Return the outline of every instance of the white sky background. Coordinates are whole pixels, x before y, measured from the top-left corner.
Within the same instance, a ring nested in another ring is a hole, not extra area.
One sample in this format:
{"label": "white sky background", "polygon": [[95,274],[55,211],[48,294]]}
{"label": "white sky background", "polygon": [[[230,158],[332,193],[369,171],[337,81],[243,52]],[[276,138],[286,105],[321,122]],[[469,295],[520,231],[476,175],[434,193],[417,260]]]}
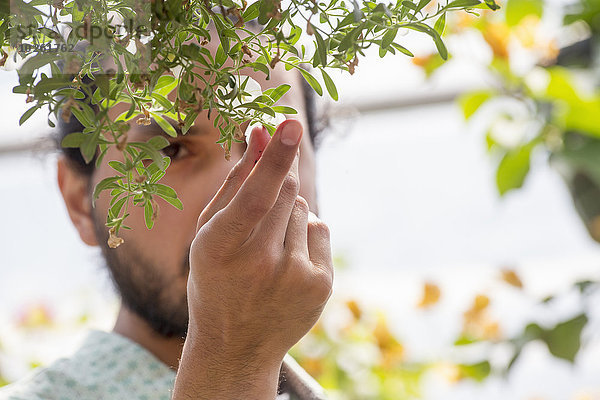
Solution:
{"label": "white sky background", "polygon": [[[433,106],[375,113],[338,120],[327,136],[318,153],[318,183],[321,217],[330,225],[335,252],[347,259],[350,269],[339,276],[336,289],[341,296],[360,293],[372,303],[384,303],[397,318],[398,331],[403,333],[412,346],[425,354],[433,336],[410,333],[410,327],[427,329],[426,323],[453,324],[442,313],[431,320],[409,315],[408,309],[415,303],[422,278],[437,279],[455,292],[454,303],[463,305],[499,265],[511,265],[519,270],[535,295],[566,286],[573,277],[593,275],[600,265],[600,247],[591,241],[576,214],[567,191],[559,176],[549,168],[542,153],[534,157],[531,175],[523,189],[500,199],[496,193],[493,163],[485,152],[484,139],[474,127],[465,127],[459,108],[452,103]],[[0,232],[0,270],[0,323],[26,302],[64,297],[92,287],[106,292],[109,286],[98,260],[99,252],[82,244],[68,218],[56,185],[54,158],[0,155],[1,209],[3,228]],[[377,55],[362,61],[355,76],[338,78],[340,101],[337,109],[365,102],[407,97],[422,93],[436,94],[485,85],[486,80],[474,63],[472,49],[472,43],[450,43],[450,51],[463,59],[425,83],[420,72],[403,57],[387,57],[382,61]],[[19,129],[17,120],[28,107],[23,96],[11,94],[17,73],[0,73],[0,107],[3,124],[0,146],[47,134],[49,128],[43,115],[38,113]],[[548,369],[546,393],[547,398],[564,399],[592,380],[591,375],[599,371],[598,363],[586,372],[566,370],[562,364]],[[532,389],[539,363],[551,364],[534,348],[529,371],[526,366],[512,388],[495,397],[489,392],[498,384],[493,382],[476,397],[482,398],[518,398],[523,394],[540,394]],[[509,324],[516,326],[530,316],[523,310]],[[445,391],[435,394],[435,387],[430,398],[451,399]],[[430,42],[419,42],[416,49],[429,50]],[[466,389],[452,398],[472,398]],[[505,308],[506,319],[510,321],[510,308]]]}

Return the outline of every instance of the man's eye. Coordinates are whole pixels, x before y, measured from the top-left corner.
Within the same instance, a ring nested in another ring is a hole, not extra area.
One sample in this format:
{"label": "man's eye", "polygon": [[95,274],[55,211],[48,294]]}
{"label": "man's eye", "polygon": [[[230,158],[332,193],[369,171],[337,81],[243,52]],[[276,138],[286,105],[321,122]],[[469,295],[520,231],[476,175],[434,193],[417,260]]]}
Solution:
{"label": "man's eye", "polygon": [[175,142],[166,147],[161,150],[161,153],[165,156],[169,157],[173,161],[183,158],[187,156],[189,152],[188,151],[183,144],[179,143],[180,142]]}

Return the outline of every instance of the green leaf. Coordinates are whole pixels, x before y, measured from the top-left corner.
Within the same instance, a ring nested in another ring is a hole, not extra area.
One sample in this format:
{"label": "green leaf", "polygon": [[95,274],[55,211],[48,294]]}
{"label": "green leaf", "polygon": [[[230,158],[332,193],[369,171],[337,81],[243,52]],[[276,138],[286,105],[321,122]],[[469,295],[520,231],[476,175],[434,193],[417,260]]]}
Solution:
{"label": "green leaf", "polygon": [[296,67],[300,72],[309,85],[312,87],[319,96],[322,96],[323,92],[323,90],[320,84],[309,72],[304,69],[300,67]]}
{"label": "green leaf", "polygon": [[156,135],[158,136],[151,137],[147,142],[147,143],[157,150],[160,150],[170,145],[170,143],[165,137]]}
{"label": "green leaf", "polygon": [[151,158],[158,168],[164,171],[166,165],[164,159],[159,151],[155,149],[152,145],[144,142],[130,142],[129,144],[134,147],[143,151],[145,156]]}
{"label": "green leaf", "polygon": [[337,89],[334,82],[327,72],[324,69],[320,68],[326,88],[329,94],[333,100],[338,101],[338,94]]}
{"label": "green leaf", "polygon": [[288,92],[291,87],[289,84],[282,84],[276,88],[271,91],[268,95],[274,102],[276,102],[283,97],[284,94]]}
{"label": "green leaf", "polygon": [[579,103],[581,99],[575,88],[572,75],[566,68],[554,67],[547,70],[550,76],[550,80],[544,94],[544,97],[549,100],[554,100],[558,99],[563,100],[568,103],[575,104]]}
{"label": "green leaf", "polygon": [[93,120],[88,117],[87,113],[82,110],[78,109],[75,105],[70,108],[72,113],[82,125],[86,127],[90,127],[94,126],[93,121]]}
{"label": "green leaf", "polygon": [[343,52],[347,50],[351,47],[358,36],[362,31],[364,24],[361,24],[353,29],[351,32],[347,33],[345,37],[341,40],[339,45],[338,46],[338,51]]}
{"label": "green leaf", "polygon": [[169,94],[177,85],[177,79],[170,75],[162,75],[158,80],[154,88],[154,92],[156,92],[165,96]]}
{"label": "green leaf", "polygon": [[327,64],[327,56],[329,49],[328,47],[319,33],[316,27],[313,26],[314,34],[316,41],[317,50],[319,55],[321,65],[326,66]]}
{"label": "green leaf", "polygon": [[256,1],[249,6],[247,8],[243,13],[242,15],[243,19],[247,22],[252,20],[258,17],[259,15],[260,0]]}
{"label": "green leaf", "polygon": [[508,0],[505,7],[506,17],[506,21],[509,26],[513,26],[517,25],[526,17],[532,15],[541,18],[544,8],[543,0]]}
{"label": "green leaf", "polygon": [[162,184],[155,184],[154,186],[156,189],[157,194],[162,197],[166,197],[177,198],[177,194],[174,189],[166,185]]}
{"label": "green leaf", "polygon": [[264,73],[266,76],[268,80],[270,76],[270,70],[267,65],[264,64],[260,62],[252,62],[247,64],[246,63],[246,67],[250,67],[254,69],[256,71],[260,71]]}
{"label": "green leaf", "polygon": [[425,6],[431,2],[431,0],[420,0],[417,6],[417,11],[421,11]]}
{"label": "green leaf", "polygon": [[567,321],[558,324],[552,329],[546,332],[545,333],[542,338],[547,345],[550,353],[556,357],[567,360],[573,363],[581,345],[581,333],[588,321],[586,314],[581,314]]}
{"label": "green leaf", "polygon": [[162,197],[161,195],[161,199],[162,198],[170,204],[172,205],[176,208],[180,210],[183,210],[183,205],[180,199],[176,198],[168,197]]}
{"label": "green leaf", "polygon": [[487,378],[491,371],[491,367],[489,361],[484,361],[479,363],[473,364],[462,364],[458,365],[461,375],[470,378],[479,382],[481,382]]}
{"label": "green leaf", "polygon": [[462,335],[456,339],[454,343],[454,346],[461,346],[477,343],[479,340],[475,338],[463,335]]}
{"label": "green leaf", "polygon": [[87,134],[80,148],[80,151],[84,160],[88,163],[93,159],[96,153],[98,142],[99,135],[99,131],[94,131],[93,133]]}
{"label": "green leaf", "polygon": [[461,96],[458,100],[458,102],[462,109],[464,118],[468,120],[483,104],[493,96],[493,93],[489,91],[476,91]]}
{"label": "green leaf", "polygon": [[106,146],[102,146],[101,144],[100,148],[101,150],[99,155],[96,160],[95,165],[96,169],[97,168],[101,165],[103,159],[107,153],[108,149],[108,147]]}
{"label": "green leaf", "polygon": [[[54,90],[63,89],[68,89],[70,82],[66,80],[63,76],[48,78],[44,76],[36,85],[33,92],[36,97],[43,95],[48,94]],[[55,96],[59,94],[56,92]]]}
{"label": "green leaf", "polygon": [[163,108],[164,106],[165,111],[169,111],[173,108],[173,104],[165,97],[159,93],[155,92],[151,93],[151,97],[157,101]]}
{"label": "green leaf", "polygon": [[398,28],[392,28],[388,30],[387,30],[383,37],[381,41],[381,48],[386,49],[390,46],[395,39],[397,35],[398,31]]}
{"label": "green leaf", "polygon": [[215,25],[217,33],[219,37],[222,48],[225,53],[228,53],[230,49],[230,38],[228,34],[227,29],[222,20],[223,16],[219,14],[213,14],[212,20]]}
{"label": "green leaf", "polygon": [[79,90],[72,88],[64,88],[59,90],[53,95],[56,97],[62,96],[67,97],[73,96],[76,99],[81,99],[85,98],[85,96],[83,92]]}
{"label": "green leaf", "polygon": [[273,117],[275,117],[275,113],[271,107],[254,102],[248,102],[250,103],[245,103],[238,106],[237,108],[246,108],[254,110],[265,113]]}
{"label": "green leaf", "polygon": [[285,106],[273,106],[272,108],[276,113],[287,114],[297,114],[297,111],[293,108]]}
{"label": "green leaf", "polygon": [[434,29],[425,24],[418,22],[412,23],[406,24],[406,28],[412,29],[418,31],[425,33],[432,37],[433,40],[440,55],[443,60],[448,60],[448,54],[447,49],[441,37],[438,32]]}
{"label": "green leaf", "polygon": [[474,7],[479,5],[482,4],[480,0],[457,0],[450,2],[445,8],[449,9],[450,8],[465,8]]}
{"label": "green leaf", "polygon": [[95,186],[93,194],[93,204],[95,207],[95,200],[97,200],[101,192],[105,190],[111,189],[118,188],[117,181],[123,178],[120,176],[115,176],[111,177],[107,177],[102,180]]}
{"label": "green leaf", "polygon": [[586,135],[597,138],[600,138],[600,113],[597,112],[600,108],[600,98],[596,98],[589,100],[583,100],[577,103],[569,104],[565,109],[565,113],[561,116],[560,112],[556,112],[556,119],[564,118],[564,126],[569,130],[574,130]]}
{"label": "green leaf", "polygon": [[266,25],[271,19],[267,14],[274,14],[276,10],[276,6],[277,2],[274,0],[258,0],[259,4],[259,10],[258,23],[262,25]]}
{"label": "green leaf", "polygon": [[54,52],[39,52],[38,54],[26,60],[18,71],[19,76],[25,76],[30,75],[36,70],[46,65],[51,62],[59,60],[62,56]]}
{"label": "green leaf", "polygon": [[293,26],[290,31],[290,36],[288,39],[289,43],[293,46],[301,37],[302,33],[302,29],[298,26]]}
{"label": "green leaf", "polygon": [[113,204],[110,209],[110,215],[111,213],[114,218],[117,218],[123,207],[127,199],[127,196],[124,196]]}
{"label": "green leaf", "polygon": [[182,133],[185,135],[189,130],[195,121],[199,113],[198,111],[193,111],[189,113],[185,117],[184,121],[184,125],[182,128]]}
{"label": "green leaf", "polygon": [[24,112],[19,121],[19,125],[21,125],[32,116],[35,111],[40,108],[38,105],[35,105]]}
{"label": "green leaf", "polygon": [[435,31],[441,36],[441,34],[442,36],[444,31],[446,23],[446,14],[444,13],[439,17],[434,26]]}
{"label": "green leaf", "polygon": [[414,2],[408,0],[404,0],[403,2],[402,0],[402,5],[413,10],[417,11],[417,5],[413,3]]}
{"label": "green leaf", "polygon": [[110,79],[108,75],[100,74],[96,76],[95,75],[94,81],[97,86],[100,90],[101,93],[103,97],[109,97],[109,79]]}
{"label": "green leaf", "polygon": [[594,287],[598,285],[599,282],[590,280],[583,280],[575,283],[574,286],[578,289],[581,294],[584,294],[589,293],[589,289]]}
{"label": "green leaf", "polygon": [[149,181],[152,185],[153,184],[159,181],[164,176],[166,172],[165,172],[168,167],[170,164],[170,158],[166,157],[163,157],[164,169],[165,170],[161,170],[155,163],[150,164],[146,169],[147,175],[148,173],[150,177]]}
{"label": "green leaf", "polygon": [[220,69],[223,64],[224,64],[227,59],[227,55],[224,50],[222,45],[219,45],[215,56],[215,67]]}
{"label": "green leaf", "polygon": [[502,196],[511,190],[522,187],[523,184],[529,172],[530,167],[531,145],[526,145],[510,151],[504,156],[499,165],[497,170],[496,179],[497,187],[501,196]]}
{"label": "green leaf", "polygon": [[158,114],[154,112],[150,112],[150,113],[152,117],[158,124],[163,130],[165,132],[170,136],[173,137],[177,137],[177,132],[174,127],[161,116]]}
{"label": "green leaf", "polygon": [[391,46],[395,49],[410,57],[414,57],[414,54],[410,51],[404,47],[396,43],[392,43]]}
{"label": "green leaf", "polygon": [[153,216],[154,211],[152,205],[151,201],[146,201],[145,205],[144,206],[144,213],[145,223],[148,229],[152,229],[153,225],[154,225]]}
{"label": "green leaf", "polygon": [[494,1],[496,0],[485,0],[486,5],[492,10],[495,10],[493,11],[500,9],[500,6]]}
{"label": "green leaf", "polygon": [[126,168],[124,163],[114,160],[108,162],[109,166],[118,172],[124,175],[128,174],[127,173]]}

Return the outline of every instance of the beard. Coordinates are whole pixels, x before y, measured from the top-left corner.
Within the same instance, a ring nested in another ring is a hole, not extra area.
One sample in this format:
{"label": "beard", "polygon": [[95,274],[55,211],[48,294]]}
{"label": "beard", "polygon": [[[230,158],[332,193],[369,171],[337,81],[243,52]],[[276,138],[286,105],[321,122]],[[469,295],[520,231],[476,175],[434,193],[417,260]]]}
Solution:
{"label": "beard", "polygon": [[185,338],[187,332],[189,319],[186,288],[181,289],[182,279],[187,279],[190,270],[189,261],[189,248],[180,263],[179,275],[170,275],[154,260],[147,257],[142,250],[131,240],[115,249],[109,248],[107,243],[108,231],[94,211],[94,227],[96,239],[99,243],[113,283],[120,295],[122,304],[140,317],[159,335],[166,338],[180,337]]}

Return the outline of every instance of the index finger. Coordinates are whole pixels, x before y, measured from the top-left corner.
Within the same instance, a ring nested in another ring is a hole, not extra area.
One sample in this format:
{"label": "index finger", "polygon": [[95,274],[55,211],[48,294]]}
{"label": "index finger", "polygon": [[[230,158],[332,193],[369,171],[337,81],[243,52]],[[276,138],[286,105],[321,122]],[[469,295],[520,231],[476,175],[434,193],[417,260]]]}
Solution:
{"label": "index finger", "polygon": [[298,121],[290,119],[280,124],[276,132],[265,149],[260,159],[235,196],[227,207],[223,210],[222,217],[229,221],[241,235],[248,235],[257,223],[261,220],[274,205],[279,195],[283,182],[291,167],[298,150],[303,131],[302,126]]}

